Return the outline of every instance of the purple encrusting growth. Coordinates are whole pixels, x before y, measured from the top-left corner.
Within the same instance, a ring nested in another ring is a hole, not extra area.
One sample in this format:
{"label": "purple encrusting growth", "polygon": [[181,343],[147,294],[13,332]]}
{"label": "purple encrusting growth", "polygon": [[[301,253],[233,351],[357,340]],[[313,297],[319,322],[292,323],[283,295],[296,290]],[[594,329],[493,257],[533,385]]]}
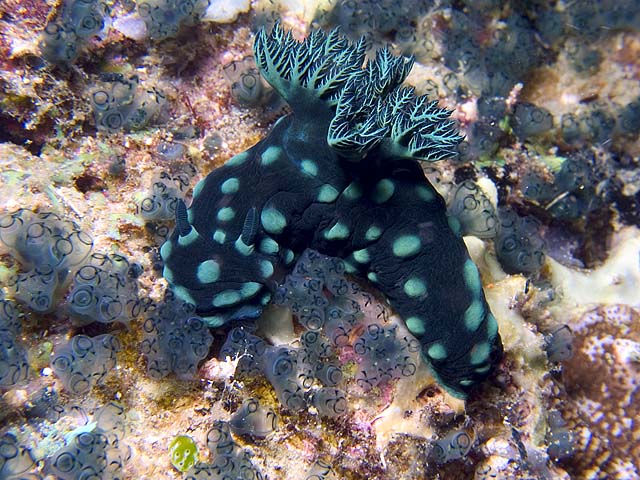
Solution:
{"label": "purple encrusting growth", "polygon": [[148,302],[138,297],[138,286],[136,278],[141,268],[138,264],[129,262],[124,256],[116,254],[107,255],[99,253],[92,253],[86,263],[75,273],[71,289],[67,299],[73,323],[82,326],[96,322],[107,324],[117,322],[126,324],[148,308]]}
{"label": "purple encrusting growth", "polygon": [[434,161],[453,156],[460,139],[447,111],[401,84],[411,70],[413,59],[393,56],[388,49],[378,50],[375,60],[365,62],[365,42],[351,43],[335,30],[328,34],[314,30],[304,42],[298,42],[276,25],[269,36],[263,29],[256,38],[254,52],[261,74],[292,107],[293,113],[279,120],[265,139],[210,174],[195,187],[191,208],[176,208],[176,228],[170,240],[163,245],[164,275],[180,298],[196,306],[196,311],[215,327],[236,319],[259,316],[279,281],[306,247],[345,260],[347,272],[368,279],[383,293],[419,342],[439,381],[454,394],[464,398],[471,388],[486,378],[503,351],[496,322],[485,300],[478,269],[469,258],[460,234],[459,223],[447,216],[444,201],[427,181],[417,160]]}
{"label": "purple encrusting growth", "polygon": [[181,379],[193,379],[196,375],[198,363],[207,356],[213,337],[200,317],[193,315],[193,305],[181,301],[168,291],[163,302],[159,303],[150,314],[143,324],[144,338],[142,342],[142,351],[147,360],[147,372],[150,377],[159,380],[172,373]]}
{"label": "purple encrusting growth", "polygon": [[94,385],[103,383],[108,373],[116,366],[117,354],[122,348],[118,339],[110,334],[103,334],[95,337],[89,337],[85,335],[76,335],[67,343],[56,349],[51,361],[51,366],[64,385],[66,390],[73,395],[83,395],[88,393]]}
{"label": "purple encrusting growth", "polygon": [[261,338],[248,332],[249,327],[237,327],[231,330],[219,354],[220,358],[238,358],[236,373],[254,376],[263,374],[272,385],[281,404],[290,410],[299,411],[313,405],[320,416],[333,417],[344,415],[348,410],[346,380],[342,370],[345,359],[354,359],[358,368],[353,380],[363,392],[404,377],[410,377],[417,372],[420,344],[402,325],[380,323],[378,318],[366,316],[363,308],[373,303],[373,296],[362,290],[360,285],[344,277],[345,264],[343,260],[325,256],[307,249],[298,259],[294,268],[277,290],[273,302],[276,306],[287,306],[306,330],[297,340],[289,344],[269,345]]}

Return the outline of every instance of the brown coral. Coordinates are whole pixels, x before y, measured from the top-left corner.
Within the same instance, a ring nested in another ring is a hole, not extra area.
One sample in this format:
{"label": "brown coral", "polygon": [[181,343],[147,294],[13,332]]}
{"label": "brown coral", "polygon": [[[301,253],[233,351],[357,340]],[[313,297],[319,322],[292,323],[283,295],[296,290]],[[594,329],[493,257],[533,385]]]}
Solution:
{"label": "brown coral", "polygon": [[560,409],[575,437],[575,452],[568,468],[575,478],[637,478],[640,474],[640,426],[637,421],[640,415],[640,312],[624,304],[598,307],[584,314],[573,327],[575,336],[573,358],[565,363],[564,374],[564,384],[567,398]]}

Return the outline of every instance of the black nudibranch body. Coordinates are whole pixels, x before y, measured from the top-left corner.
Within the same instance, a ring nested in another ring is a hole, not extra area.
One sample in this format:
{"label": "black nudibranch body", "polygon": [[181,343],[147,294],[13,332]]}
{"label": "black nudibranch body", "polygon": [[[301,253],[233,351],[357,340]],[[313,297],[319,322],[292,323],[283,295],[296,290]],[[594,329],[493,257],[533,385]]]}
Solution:
{"label": "black nudibranch body", "polygon": [[305,41],[298,42],[276,25],[270,35],[261,30],[253,48],[260,72],[289,104],[294,112],[278,121],[265,139],[212,172],[195,187],[193,202],[187,211],[177,207],[178,226],[160,251],[165,262],[164,275],[180,298],[192,304],[213,327],[238,318],[259,316],[283,274],[293,265],[295,257],[308,248],[345,260],[348,272],[367,279],[382,292],[422,345],[423,353],[440,383],[456,396],[465,397],[472,387],[485,379],[503,352],[498,326],[486,302],[478,269],[469,257],[456,220],[446,214],[445,203],[425,177],[418,161],[435,161],[453,155],[460,139],[447,111],[401,84],[411,69],[413,60],[394,56],[386,49],[379,50],[375,60],[366,62],[364,42],[353,44],[337,32],[313,31]]}

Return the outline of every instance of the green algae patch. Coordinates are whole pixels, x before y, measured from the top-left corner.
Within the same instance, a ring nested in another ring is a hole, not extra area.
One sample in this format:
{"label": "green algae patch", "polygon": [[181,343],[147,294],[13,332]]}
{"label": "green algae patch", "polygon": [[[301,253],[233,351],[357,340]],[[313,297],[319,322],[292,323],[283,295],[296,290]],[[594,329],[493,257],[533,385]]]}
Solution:
{"label": "green algae patch", "polygon": [[66,185],[70,183],[71,179],[76,177],[83,173],[87,164],[91,164],[95,157],[88,154],[82,154],[75,156],[71,156],[67,157],[54,149],[45,147],[45,149],[41,155],[45,160],[56,166],[51,170],[49,180],[54,185]]}
{"label": "green algae patch", "polygon": [[48,341],[43,341],[30,348],[28,352],[29,364],[33,371],[39,371],[48,366],[50,362],[51,357],[53,350],[53,346],[52,342]]}
{"label": "green algae patch", "polygon": [[492,155],[482,155],[475,163],[478,168],[487,168],[493,166],[502,167],[506,165],[506,160],[501,156],[497,154]]}
{"label": "green algae patch", "polygon": [[555,155],[541,155],[540,160],[546,165],[555,173],[561,170],[562,164],[566,161],[566,157],[559,156]]}
{"label": "green algae patch", "polygon": [[179,435],[173,439],[169,446],[169,451],[171,458],[171,462],[174,467],[181,472],[186,472],[195,464],[198,458],[198,453],[196,443],[190,436],[184,435]]}
{"label": "green algae patch", "polygon": [[14,275],[16,274],[15,270],[7,267],[6,265],[2,264],[0,264],[0,282],[5,285],[8,284],[9,279]]}

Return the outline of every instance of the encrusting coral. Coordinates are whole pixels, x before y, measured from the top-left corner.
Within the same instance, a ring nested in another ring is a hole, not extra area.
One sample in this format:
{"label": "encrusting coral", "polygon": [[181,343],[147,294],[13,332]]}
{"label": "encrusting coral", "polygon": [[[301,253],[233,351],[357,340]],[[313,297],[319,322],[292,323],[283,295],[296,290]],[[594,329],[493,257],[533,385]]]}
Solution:
{"label": "encrusting coral", "polygon": [[233,158],[196,185],[190,209],[180,201],[176,208],[176,229],[169,242],[163,244],[164,275],[180,298],[196,305],[196,311],[217,326],[235,319],[257,317],[270,299],[277,273],[293,263],[295,256],[307,247],[346,260],[347,270],[371,281],[383,292],[417,338],[439,381],[454,394],[464,398],[472,387],[485,379],[503,351],[496,322],[486,303],[478,270],[466,252],[458,224],[447,216],[444,202],[425,178],[417,160],[433,161],[452,156],[460,140],[447,111],[401,85],[413,66],[412,59],[393,56],[388,49],[379,50],[374,60],[365,62],[366,42],[351,43],[336,30],[326,34],[316,30],[300,43],[276,24],[269,35],[263,28],[256,37],[254,53],[261,74],[290,105],[294,113],[279,120],[265,140]]}
{"label": "encrusting coral", "polygon": [[578,452],[569,462],[569,472],[580,472],[589,478],[635,478],[639,472],[637,468],[640,464],[639,429],[635,421],[640,413],[639,393],[640,375],[640,315],[636,310],[625,305],[612,305],[592,308],[573,323],[573,356],[564,362],[563,383],[567,398],[563,401],[558,401],[558,408],[561,412],[573,437],[573,449]]}

